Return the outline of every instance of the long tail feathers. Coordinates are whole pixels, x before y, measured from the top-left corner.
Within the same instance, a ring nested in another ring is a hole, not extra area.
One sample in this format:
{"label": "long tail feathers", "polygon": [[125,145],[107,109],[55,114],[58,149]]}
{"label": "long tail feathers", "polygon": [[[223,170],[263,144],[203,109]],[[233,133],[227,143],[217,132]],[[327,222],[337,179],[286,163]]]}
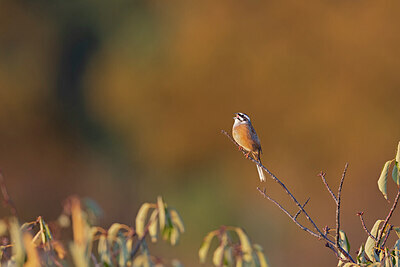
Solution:
{"label": "long tail feathers", "polygon": [[260,180],[262,182],[266,181],[265,175],[262,168],[261,167],[257,165],[257,168]]}

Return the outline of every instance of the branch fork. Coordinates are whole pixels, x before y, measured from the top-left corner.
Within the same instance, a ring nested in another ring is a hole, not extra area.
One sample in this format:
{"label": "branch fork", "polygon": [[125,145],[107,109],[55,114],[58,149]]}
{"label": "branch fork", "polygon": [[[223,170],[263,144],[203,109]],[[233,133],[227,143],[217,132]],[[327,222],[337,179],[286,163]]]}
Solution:
{"label": "branch fork", "polygon": [[[302,205],[295,197],[282,181],[278,178],[257,160],[252,157],[247,158],[263,169],[267,173],[268,173],[273,180],[278,183],[298,208],[297,213],[293,215],[289,212],[277,201],[273,199],[267,194],[265,189],[257,188],[261,195],[273,203],[287,215],[298,227],[315,237],[326,242],[325,246],[331,249],[339,260],[349,262],[356,263],[348,252],[343,249],[339,243],[340,238],[339,234],[340,228],[340,201],[343,182],[347,171],[348,164],[346,163],[339,186],[337,196],[333,193],[326,181],[325,177],[325,173],[321,172],[320,175],[323,181],[336,204],[336,240],[334,241],[329,238],[328,237],[329,228],[327,227],[321,230],[316,224],[305,209],[309,199]],[[300,213],[303,213],[307,220],[312,226],[314,230],[312,230],[301,224],[297,219]],[[240,146],[225,130],[220,131],[225,135],[238,147]],[[247,154],[242,150],[241,150],[244,155]]]}

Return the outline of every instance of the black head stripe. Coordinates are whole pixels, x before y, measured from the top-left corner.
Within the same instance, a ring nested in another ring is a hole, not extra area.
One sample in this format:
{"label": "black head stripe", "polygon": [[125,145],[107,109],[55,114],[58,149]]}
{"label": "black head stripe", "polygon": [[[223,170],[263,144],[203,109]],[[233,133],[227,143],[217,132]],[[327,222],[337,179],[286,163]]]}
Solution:
{"label": "black head stripe", "polygon": [[238,117],[240,121],[250,121],[250,119],[246,114],[242,113],[237,113]]}

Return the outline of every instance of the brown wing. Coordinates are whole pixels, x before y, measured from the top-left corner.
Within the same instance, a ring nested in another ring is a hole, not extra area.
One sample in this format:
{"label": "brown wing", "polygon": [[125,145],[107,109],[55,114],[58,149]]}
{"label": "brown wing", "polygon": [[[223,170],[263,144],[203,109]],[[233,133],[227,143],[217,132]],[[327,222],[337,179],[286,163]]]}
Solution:
{"label": "brown wing", "polygon": [[256,132],[255,131],[254,126],[253,128],[251,124],[250,126],[252,138],[254,140],[253,147],[253,151],[258,151],[256,152],[262,153],[262,150],[260,142]]}

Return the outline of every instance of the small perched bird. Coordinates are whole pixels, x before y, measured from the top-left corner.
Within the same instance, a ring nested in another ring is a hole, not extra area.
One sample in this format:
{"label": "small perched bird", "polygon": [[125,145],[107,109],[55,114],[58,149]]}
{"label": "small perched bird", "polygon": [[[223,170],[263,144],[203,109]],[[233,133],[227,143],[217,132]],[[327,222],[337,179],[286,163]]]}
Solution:
{"label": "small perched bird", "polygon": [[[251,153],[257,160],[261,162],[260,157],[262,150],[260,142],[258,137],[251,123],[249,116],[243,113],[235,113],[233,128],[232,129],[232,134],[235,141],[243,148],[248,152],[247,157]],[[264,174],[263,169],[257,165],[257,168],[261,182],[266,180]]]}

